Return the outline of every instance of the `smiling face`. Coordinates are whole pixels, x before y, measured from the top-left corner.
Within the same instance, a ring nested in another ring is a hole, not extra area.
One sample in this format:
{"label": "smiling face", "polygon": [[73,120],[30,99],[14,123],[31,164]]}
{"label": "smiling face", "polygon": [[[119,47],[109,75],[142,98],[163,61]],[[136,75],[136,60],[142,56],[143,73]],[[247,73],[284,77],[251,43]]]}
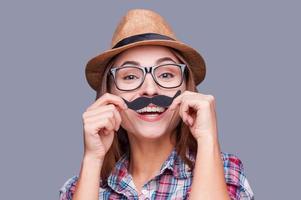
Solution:
{"label": "smiling face", "polygon": [[[121,113],[122,121],[121,126],[128,132],[129,138],[134,137],[142,139],[156,139],[169,137],[171,133],[173,133],[176,127],[180,121],[180,117],[176,111],[171,111],[168,109],[151,104],[137,111],[129,109]],[[135,65],[136,66],[147,66],[147,67],[164,64],[180,63],[177,57],[167,47],[157,46],[139,46],[127,50],[118,55],[114,62],[113,67],[121,68]],[[147,73],[145,77],[144,81],[140,87],[131,91],[123,91],[117,88],[111,79],[111,93],[121,97],[128,101],[132,101],[140,97],[153,97],[157,95],[163,95],[173,97],[179,89],[182,93],[186,88],[185,81],[183,81],[181,85],[177,87],[169,89],[159,86],[155,81],[150,73]],[[131,72],[130,76],[124,76],[122,80],[131,81],[139,80],[139,75]],[[155,79],[164,79],[172,77],[167,73],[160,73],[155,75]]]}

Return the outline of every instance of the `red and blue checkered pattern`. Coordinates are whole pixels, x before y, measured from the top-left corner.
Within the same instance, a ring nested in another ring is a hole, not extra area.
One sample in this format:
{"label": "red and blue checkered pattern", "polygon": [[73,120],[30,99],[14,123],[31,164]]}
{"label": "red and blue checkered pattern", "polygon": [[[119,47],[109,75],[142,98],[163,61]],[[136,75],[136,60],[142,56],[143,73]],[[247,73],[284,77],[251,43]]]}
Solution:
{"label": "red and blue checkered pattern", "polygon": [[[174,200],[181,199],[188,199],[192,182],[193,173],[190,169],[177,154],[174,149],[162,166],[159,174],[145,184],[142,189],[140,194],[138,194],[131,176],[128,172],[129,158],[128,154],[126,154],[117,162],[106,183],[101,183],[101,186],[99,190],[99,199],[134,199],[132,200],[144,199],[161,200],[170,199]],[[234,200],[253,200],[254,196],[253,192],[244,173],[243,165],[240,159],[235,155],[221,152],[221,156],[223,161],[225,177],[229,196]],[[66,181],[60,190],[60,200],[72,200],[78,178],[78,176],[74,176]],[[189,153],[191,160],[195,160]]]}

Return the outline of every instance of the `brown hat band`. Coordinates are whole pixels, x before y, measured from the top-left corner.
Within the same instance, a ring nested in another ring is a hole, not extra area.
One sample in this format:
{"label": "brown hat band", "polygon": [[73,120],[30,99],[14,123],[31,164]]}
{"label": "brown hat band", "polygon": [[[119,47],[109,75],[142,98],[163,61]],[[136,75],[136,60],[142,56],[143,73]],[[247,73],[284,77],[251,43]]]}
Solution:
{"label": "brown hat band", "polygon": [[145,34],[141,34],[135,35],[125,38],[117,43],[112,49],[120,47],[133,43],[146,40],[174,40],[174,39],[167,36],[155,33],[143,33]]}

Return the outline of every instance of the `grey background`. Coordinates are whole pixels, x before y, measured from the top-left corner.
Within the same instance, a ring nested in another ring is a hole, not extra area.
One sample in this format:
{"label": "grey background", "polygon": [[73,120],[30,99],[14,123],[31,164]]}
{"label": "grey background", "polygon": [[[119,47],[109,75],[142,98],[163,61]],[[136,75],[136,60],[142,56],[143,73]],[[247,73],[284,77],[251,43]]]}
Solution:
{"label": "grey background", "polygon": [[67,179],[79,172],[83,149],[81,113],[94,101],[95,94],[85,81],[84,68],[87,61],[109,47],[111,36],[117,23],[129,8],[150,8],[160,13],[171,24],[179,39],[199,50],[207,62],[208,73],[205,80],[198,88],[203,94],[213,94],[216,98],[219,131],[222,151],[237,154],[243,162],[247,176],[257,199],[297,199],[299,195],[300,179],[299,143],[300,139],[300,54],[301,50],[300,37],[301,33],[300,24],[301,14],[299,1],[272,1],[260,0],[246,1],[238,0],[216,1],[126,1],[122,0],[102,1],[83,1],[59,0],[45,1],[40,0],[14,1],[0,1],[0,86],[1,96],[0,113],[1,121],[0,156],[1,160],[0,171],[0,199],[58,199],[58,190]]}

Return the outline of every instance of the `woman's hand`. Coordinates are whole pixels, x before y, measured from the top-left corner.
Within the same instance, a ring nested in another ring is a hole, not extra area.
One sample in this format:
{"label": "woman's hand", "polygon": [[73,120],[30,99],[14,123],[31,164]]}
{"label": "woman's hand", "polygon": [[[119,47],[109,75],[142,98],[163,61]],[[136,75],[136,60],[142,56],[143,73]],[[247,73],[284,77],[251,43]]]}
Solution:
{"label": "woman's hand", "polygon": [[84,132],[84,157],[87,157],[95,159],[103,160],[105,155],[112,144],[115,132],[119,129],[121,121],[121,117],[119,112],[127,108],[127,106],[121,98],[112,94],[106,93],[98,99],[90,106],[85,111],[82,116],[83,120]]}
{"label": "woman's hand", "polygon": [[188,125],[192,134],[197,141],[198,145],[193,175],[193,179],[191,187],[191,191],[189,195],[189,199],[230,199],[228,193],[224,173],[223,162],[221,158],[220,147],[218,143],[217,130],[217,124],[215,108],[215,98],[211,95],[206,95],[199,93],[187,91],[175,98],[170,108],[172,111],[179,107],[179,114],[184,122]]}
{"label": "woman's hand", "polygon": [[206,95],[199,93],[189,91],[185,91],[185,92],[175,98],[173,102],[170,107],[171,110],[175,110],[179,106],[179,114],[185,124],[189,127],[192,134],[197,141],[202,136],[212,136],[213,139],[217,139],[217,122],[215,108],[215,98],[211,95]]}

